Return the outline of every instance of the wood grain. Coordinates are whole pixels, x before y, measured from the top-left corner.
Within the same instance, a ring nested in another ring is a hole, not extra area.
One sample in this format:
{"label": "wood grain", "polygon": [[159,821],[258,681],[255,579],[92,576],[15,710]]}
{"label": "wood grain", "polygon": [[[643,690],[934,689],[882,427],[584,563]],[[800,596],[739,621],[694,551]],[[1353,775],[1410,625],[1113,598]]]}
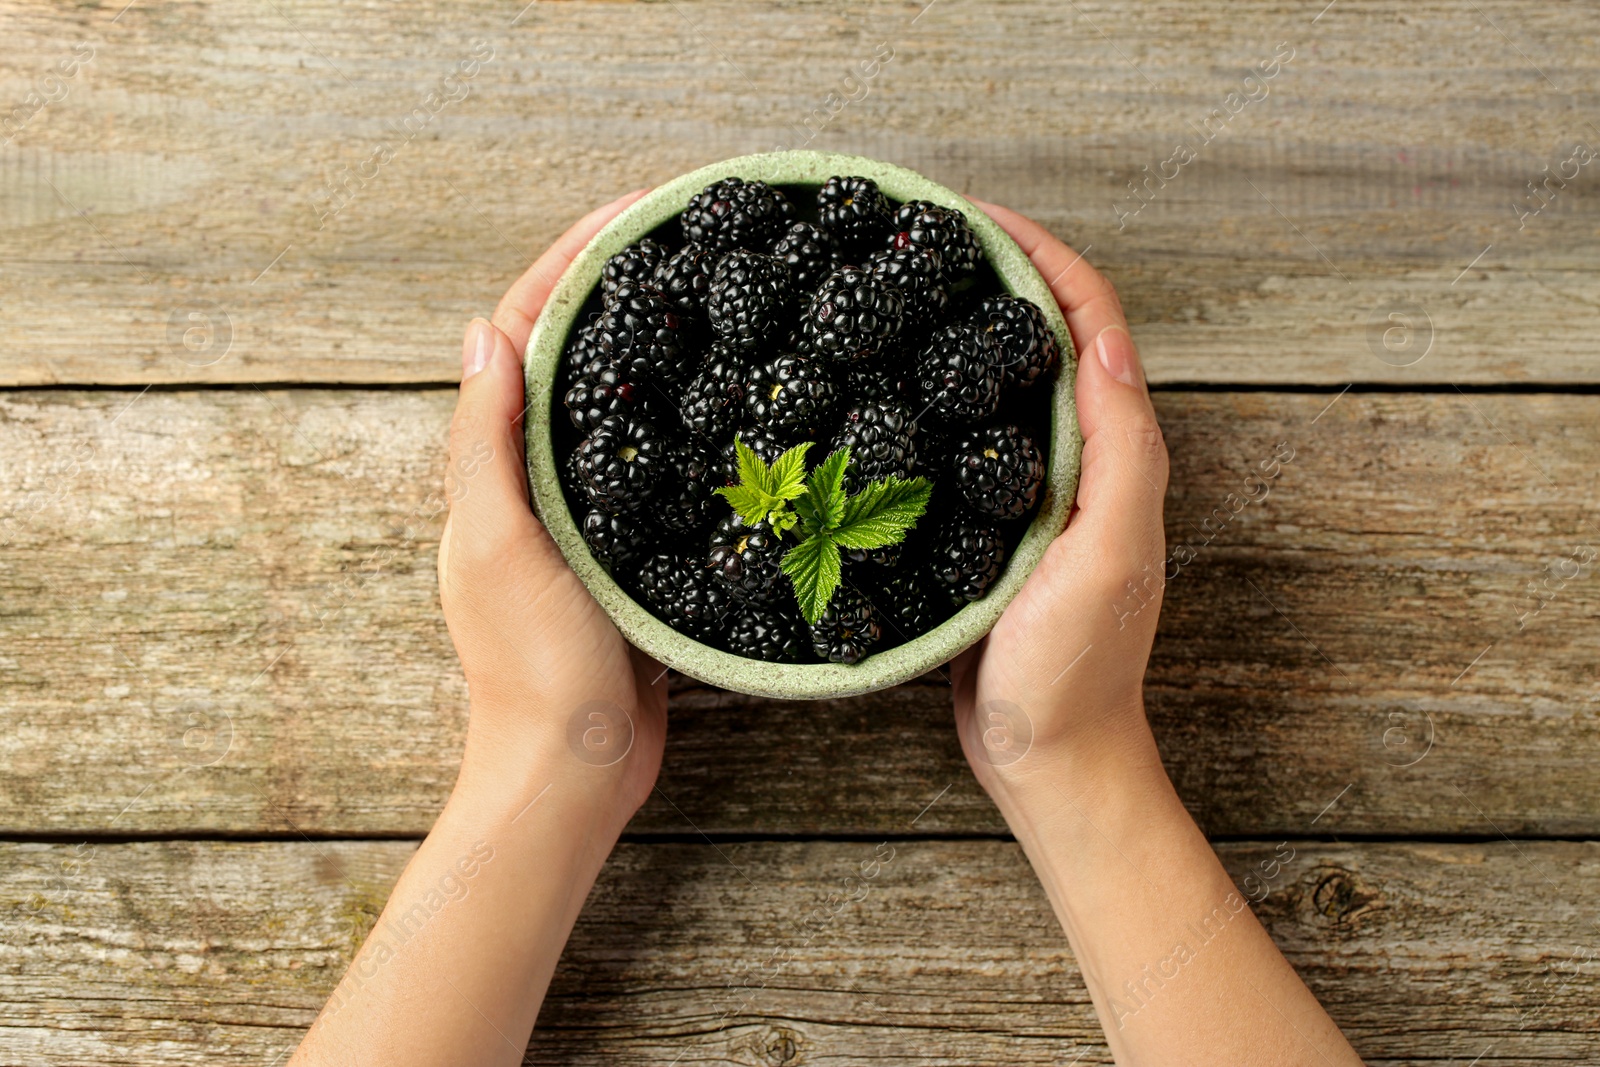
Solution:
{"label": "wood grain", "polygon": [[[558,971],[527,1059],[532,1063],[930,1064],[1110,1062],[1074,960],[1020,849],[1005,842],[901,842],[881,851],[870,841],[728,844],[733,864],[707,845],[621,845],[584,910]],[[413,846],[403,842],[238,843],[158,842],[111,846],[0,844],[0,911],[7,919],[0,955],[0,1059],[31,1063],[269,1064],[297,1043],[373,922]],[[1600,864],[1595,844],[1293,844],[1294,857],[1265,888],[1256,913],[1369,1065],[1464,1063],[1492,1046],[1492,1063],[1509,1067],[1592,1060],[1600,1038],[1591,910]],[[1273,843],[1225,844],[1222,857],[1238,881],[1273,854]],[[1190,968],[1206,967],[1203,945]]]}
{"label": "wood grain", "polygon": [[[0,395],[0,464],[15,485],[0,562],[0,828],[9,832],[423,834],[452,784],[464,728],[465,696],[437,602],[433,564],[440,521],[427,502],[441,475],[449,390],[241,389],[188,392],[27,391]],[[1600,590],[1592,564],[1562,580],[1563,561],[1600,541],[1590,510],[1600,446],[1600,398],[1590,396],[1219,393],[1160,393],[1157,398],[1174,462],[1166,519],[1170,544],[1189,543],[1196,555],[1169,584],[1146,699],[1177,788],[1210,833],[1224,835],[1323,833],[1580,835],[1600,832],[1600,691],[1594,673]],[[820,704],[755,700],[679,683],[661,789],[633,826],[642,833],[997,833],[1005,828],[959,756],[943,681],[937,676],[880,695]],[[1262,501],[1231,514],[1229,500],[1283,445],[1293,451]],[[1528,615],[1530,581],[1547,588],[1544,610]]]}
{"label": "wood grain", "polygon": [[[1600,315],[1598,162],[1583,167],[1527,220],[1515,206],[1581,143],[1595,148],[1600,16],[1588,5],[1348,0],[1333,6],[1264,0],[1236,4],[988,2],[561,4],[395,2],[356,8],[320,0],[73,6],[4,0],[0,103],[65,92],[0,137],[0,384],[450,381],[462,322],[488,308],[531,257],[592,204],[717,159],[785,144],[864,153],[910,165],[960,190],[1034,213],[1117,281],[1156,382],[1595,382],[1594,338]],[[400,125],[479,42],[494,53],[412,137]],[[1196,154],[1129,222],[1130,182],[1160,169],[1185,139]],[[831,120],[827,97],[883,43],[894,56]],[[43,80],[82,43],[94,53],[60,89]],[[1280,52],[1293,50],[1273,78],[1247,84],[1247,72]],[[348,202],[329,216],[331,186],[349,188]]]}

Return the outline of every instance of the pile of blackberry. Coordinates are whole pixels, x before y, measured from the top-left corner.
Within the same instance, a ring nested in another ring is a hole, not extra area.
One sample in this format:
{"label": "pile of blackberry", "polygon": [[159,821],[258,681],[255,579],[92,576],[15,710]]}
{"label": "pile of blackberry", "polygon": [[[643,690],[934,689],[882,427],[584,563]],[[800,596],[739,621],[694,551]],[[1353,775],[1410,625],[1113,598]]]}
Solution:
{"label": "pile of blackberry", "polygon": [[[567,499],[594,557],[659,618],[697,640],[746,657],[775,662],[853,662],[922,635],[989,590],[1040,501],[1047,460],[1050,386],[1062,357],[1058,341],[1037,306],[1003,292],[962,212],[922,200],[895,204],[869,178],[831,177],[819,190],[780,188],[732,177],[693,196],[678,220],[613,256],[567,344],[557,417]],[[852,450],[847,491],[890,476],[927,477],[933,486],[929,509],[902,544],[845,553],[841,586],[816,625],[805,623],[779,562],[795,541],[763,523],[747,524],[715,490],[736,480],[735,436],[770,463],[794,444],[812,441],[811,464],[843,445]]]}

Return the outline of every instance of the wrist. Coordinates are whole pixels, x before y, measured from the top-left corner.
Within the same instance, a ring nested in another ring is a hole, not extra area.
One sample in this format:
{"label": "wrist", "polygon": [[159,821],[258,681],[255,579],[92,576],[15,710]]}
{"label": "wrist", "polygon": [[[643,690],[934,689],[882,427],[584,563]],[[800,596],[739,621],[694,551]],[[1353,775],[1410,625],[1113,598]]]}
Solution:
{"label": "wrist", "polygon": [[636,717],[613,705],[579,710],[568,716],[549,716],[530,709],[507,713],[486,714],[475,704],[459,774],[447,808],[480,823],[504,826],[528,823],[534,810],[557,807],[574,828],[586,834],[599,833],[613,842],[651,791],[659,765],[659,750],[652,753],[649,741],[636,736]]}

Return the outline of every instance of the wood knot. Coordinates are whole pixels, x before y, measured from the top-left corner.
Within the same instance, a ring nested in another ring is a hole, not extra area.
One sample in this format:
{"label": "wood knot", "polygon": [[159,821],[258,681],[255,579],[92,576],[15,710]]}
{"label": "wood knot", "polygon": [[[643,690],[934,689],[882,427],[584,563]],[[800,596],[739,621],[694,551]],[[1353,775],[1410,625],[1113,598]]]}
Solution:
{"label": "wood knot", "polygon": [[762,1038],[761,1049],[763,1061],[773,1067],[781,1067],[798,1062],[801,1040],[801,1035],[792,1029],[781,1027],[772,1027]]}
{"label": "wood knot", "polygon": [[1311,897],[1316,914],[1336,924],[1344,924],[1368,907],[1372,899],[1371,895],[1362,890],[1354,874],[1342,869],[1332,869],[1318,873]]}

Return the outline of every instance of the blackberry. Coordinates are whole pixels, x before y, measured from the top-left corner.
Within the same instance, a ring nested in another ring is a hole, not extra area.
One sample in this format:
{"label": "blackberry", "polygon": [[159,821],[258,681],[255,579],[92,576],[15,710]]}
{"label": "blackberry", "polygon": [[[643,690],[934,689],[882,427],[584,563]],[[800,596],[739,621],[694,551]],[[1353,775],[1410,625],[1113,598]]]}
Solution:
{"label": "blackberry", "polygon": [[958,603],[981,599],[999,575],[1007,554],[1007,548],[1000,529],[975,516],[956,515],[946,519],[934,535],[929,555],[932,580]]}
{"label": "blackberry", "polygon": [[[770,466],[793,444],[764,427],[746,427],[737,433],[737,440],[741,441]],[[721,451],[723,482],[727,485],[734,485],[740,481],[735,440],[729,440]]]}
{"label": "blackberry", "polygon": [[875,277],[900,289],[905,302],[905,316],[907,328],[931,326],[942,318],[948,308],[949,298],[944,279],[942,262],[937,251],[923,246],[875,252],[867,261],[867,267]]}
{"label": "blackberry", "polygon": [[818,621],[810,626],[813,651],[820,658],[843,664],[854,664],[864,658],[881,637],[881,627],[875,608],[865,595],[850,586],[841,584]]}
{"label": "blackberry", "polygon": [[602,357],[593,361],[584,368],[564,395],[563,401],[573,425],[581,432],[588,433],[611,415],[636,415],[660,426],[667,426],[676,420],[664,395],[648,384],[635,383],[622,368]]}
{"label": "blackberry", "polygon": [[952,285],[975,275],[982,258],[981,248],[963,212],[927,201],[915,200],[904,203],[896,212],[893,224],[894,233],[888,244],[893,249],[920,247],[933,248],[940,255],[946,280]]}
{"label": "blackberry", "polygon": [[580,374],[586,366],[595,360],[606,355],[599,338],[597,317],[573,332],[570,336],[564,355],[565,365],[569,372],[575,375]]}
{"label": "blackberry", "polygon": [[990,360],[1002,370],[1005,386],[1026,388],[1035,382],[1052,378],[1061,359],[1059,342],[1041,310],[1028,300],[1002,294],[986,298],[980,302],[970,321],[979,326],[985,334]]}
{"label": "blackberry", "polygon": [[610,415],[601,421],[579,445],[575,462],[578,478],[591,504],[603,511],[617,513],[633,510],[653,496],[670,477],[671,452],[668,443],[651,423],[623,415]]}
{"label": "blackberry", "polygon": [[660,291],[634,282],[622,282],[613,292],[596,323],[597,337],[606,356],[634,380],[653,380],[676,385],[684,376],[685,333],[682,320]]}
{"label": "blackberry", "polygon": [[913,572],[902,572],[891,577],[880,585],[875,601],[887,631],[903,641],[908,641],[928,632],[946,620],[953,614],[954,606],[948,597],[937,595],[929,589],[926,581]]}
{"label": "blackberry", "polygon": [[681,315],[702,316],[712,274],[720,254],[698,243],[690,243],[664,259],[655,269],[651,282]]}
{"label": "blackberry", "polygon": [[936,334],[917,362],[916,373],[921,398],[937,421],[968,422],[987,419],[998,408],[1004,372],[990,361],[986,338],[981,328],[969,323],[949,324]]}
{"label": "blackberry", "polygon": [[745,397],[745,411],[755,424],[791,438],[803,438],[815,435],[833,407],[837,393],[830,367],[823,360],[794,354],[784,354],[752,373]]}
{"label": "blackberry", "polygon": [[956,442],[953,460],[954,481],[967,505],[977,513],[1004,520],[1018,519],[1031,512],[1037,504],[1045,473],[1044,456],[1031,438],[1015,425],[1002,425],[970,430]]}
{"label": "blackberry", "polygon": [[893,207],[873,180],[862,177],[835,177],[829,178],[819,191],[817,199],[821,226],[845,253],[879,244],[890,230],[893,218]]}
{"label": "blackberry", "polygon": [[720,439],[736,427],[741,416],[750,370],[747,360],[733,349],[715,342],[705,362],[686,388],[682,401],[681,414],[684,423],[691,432],[706,438]]}
{"label": "blackberry", "polygon": [[828,276],[812,296],[803,321],[818,352],[839,360],[856,361],[873,355],[900,334],[905,318],[905,298],[897,284],[855,267],[843,267]]}
{"label": "blackberry", "polygon": [[728,178],[708,186],[693,196],[680,216],[681,229],[686,240],[702,244],[713,250],[724,251],[734,248],[767,248],[774,242],[794,213],[793,206],[781,192],[762,182]]}
{"label": "blackberry", "polygon": [[797,290],[806,291],[813,289],[830,273],[840,265],[840,256],[830,236],[814,223],[799,221],[792,223],[771,249],[771,254],[785,263],[790,269],[794,286]]}
{"label": "blackberry", "polygon": [[742,349],[752,349],[783,335],[790,325],[788,319],[793,297],[789,267],[776,257],[737,248],[723,256],[713,272],[707,299],[707,314],[712,330],[727,343]]}
{"label": "blackberry", "polygon": [[867,565],[877,568],[889,569],[898,566],[902,555],[903,543],[897,543],[872,549],[841,548],[841,554],[845,562],[858,566]]}
{"label": "blackberry", "polygon": [[631,516],[610,514],[594,508],[585,515],[582,525],[582,534],[594,558],[609,570],[615,566],[643,553],[649,544],[646,534]]}
{"label": "blackberry", "polygon": [[718,454],[702,443],[692,441],[673,449],[671,461],[673,472],[671,483],[658,495],[655,506],[662,524],[672,531],[687,533],[703,528],[710,520],[714,506],[720,499],[715,493],[717,473],[721,467]]}
{"label": "blackberry", "polygon": [[909,408],[892,402],[868,402],[854,404],[844,414],[842,427],[829,451],[842,447],[850,448],[851,464],[846,473],[846,489],[852,493],[858,492],[867,483],[892,476],[909,477],[916,462],[913,415]]}
{"label": "blackberry", "polygon": [[799,617],[782,609],[736,604],[724,618],[724,642],[729,651],[750,658],[769,662],[794,663],[812,659],[810,631]]}
{"label": "blackberry", "polygon": [[854,397],[863,402],[888,402],[911,403],[917,398],[917,388],[915,380],[911,375],[893,366],[886,368],[869,363],[848,365],[845,370],[843,386],[845,396]]}
{"label": "blackberry", "polygon": [[781,561],[790,546],[785,544],[782,535],[763,522],[749,524],[736,512],[720,521],[711,536],[707,564],[712,573],[737,600],[751,604],[772,604],[792,595],[789,581],[781,569]]}
{"label": "blackberry", "polygon": [[650,557],[641,564],[634,582],[656,614],[674,628],[700,640],[707,641],[714,639],[719,623],[731,604],[728,594],[713,581],[709,573],[698,560],[678,553],[662,553]]}
{"label": "blackberry", "polygon": [[656,270],[669,253],[666,247],[650,238],[646,238],[625,248],[608,259],[602,268],[601,289],[607,298],[624,282],[642,283],[649,284]]}

